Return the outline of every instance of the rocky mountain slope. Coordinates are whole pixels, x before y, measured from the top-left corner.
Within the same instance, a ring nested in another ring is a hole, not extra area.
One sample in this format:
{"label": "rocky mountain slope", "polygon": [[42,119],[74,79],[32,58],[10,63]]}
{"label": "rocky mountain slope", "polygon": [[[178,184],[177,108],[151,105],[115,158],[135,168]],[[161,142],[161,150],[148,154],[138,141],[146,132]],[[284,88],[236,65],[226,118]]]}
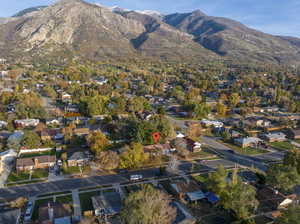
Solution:
{"label": "rocky mountain slope", "polygon": [[229,19],[209,16],[198,10],[190,13],[178,13],[165,16],[151,11],[133,11],[122,9],[117,7],[109,8],[99,5],[87,3],[81,0],[61,0],[50,6],[46,7],[37,7],[22,11],[12,18],[0,18],[0,57],[11,57],[24,59],[40,58],[47,59],[54,58],[59,59],[78,57],[95,60],[116,59],[130,59],[145,58],[162,59],[172,61],[194,61],[231,59],[246,62],[280,63],[299,64],[300,60],[300,38],[274,36],[251,29],[238,22]]}
{"label": "rocky mountain slope", "polygon": [[[2,57],[6,54],[15,55],[21,55],[25,57],[52,55],[58,54],[62,56],[80,56],[90,59],[119,58],[140,57],[149,57],[162,58],[174,60],[182,59],[186,56],[197,57],[215,57],[214,53],[207,50],[193,41],[193,37],[170,26],[165,24],[159,24],[157,28],[152,29],[143,21],[120,15],[106,8],[102,7],[79,0],[61,0],[55,4],[33,13],[26,14],[16,20],[0,25],[0,53]],[[152,17],[145,15],[151,20]]]}
{"label": "rocky mountain slope", "polygon": [[230,19],[217,17],[208,16],[199,10],[191,13],[178,13],[165,16],[163,21],[182,31],[193,35],[196,42],[197,42],[206,48],[224,56],[224,55],[242,60],[261,60],[266,62],[291,63],[298,63],[300,56],[300,48],[289,39],[280,37],[274,36],[249,28],[238,22]]}

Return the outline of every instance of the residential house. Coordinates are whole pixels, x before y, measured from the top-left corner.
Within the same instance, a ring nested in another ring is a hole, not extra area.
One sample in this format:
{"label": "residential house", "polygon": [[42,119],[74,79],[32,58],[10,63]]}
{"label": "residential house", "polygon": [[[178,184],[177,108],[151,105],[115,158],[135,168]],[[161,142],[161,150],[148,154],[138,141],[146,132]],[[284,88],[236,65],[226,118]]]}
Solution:
{"label": "residential house", "polygon": [[62,102],[67,103],[72,101],[72,96],[69,94],[67,93],[63,93],[62,92],[61,97]]}
{"label": "residential house", "polygon": [[292,138],[295,139],[300,139],[300,129],[294,129],[296,130],[292,130]]}
{"label": "residential house", "polygon": [[171,146],[169,143],[164,143],[166,144],[159,144],[144,146],[144,152],[146,153],[150,153],[148,154],[155,155],[153,156],[164,154],[162,155],[167,155],[171,153],[176,151],[176,149],[172,147]]}
{"label": "residential house", "polygon": [[286,139],[286,135],[285,134],[281,132],[276,132],[278,133],[270,133],[263,135],[264,139],[265,139],[269,142],[280,142],[288,140]]}
{"label": "residential house", "polygon": [[198,152],[202,150],[201,148],[202,144],[191,139],[187,137],[179,138],[177,137],[176,139],[172,140],[171,144],[172,148],[175,148],[177,150],[183,149],[187,150],[191,152]]}
{"label": "residential house", "polygon": [[84,165],[88,163],[89,159],[89,154],[87,152],[77,151],[78,152],[70,153],[68,156],[68,166],[75,166]]}
{"label": "residential house", "polygon": [[7,127],[8,123],[4,121],[1,121],[0,119],[0,129]]}
{"label": "residential house", "polygon": [[284,209],[286,208],[293,203],[295,203],[298,199],[297,195],[295,194],[290,195],[286,196],[281,193],[278,191],[269,187],[266,187],[259,190],[258,190],[257,194],[257,198],[260,202],[261,201],[273,210]]}
{"label": "residential house", "polygon": [[81,136],[85,136],[89,134],[90,132],[89,128],[77,128],[75,129],[74,129],[73,133],[75,134],[73,135]]}
{"label": "residential house", "polygon": [[24,119],[22,120],[15,120],[14,123],[17,128],[33,127],[36,127],[39,123],[40,122],[39,119]]}
{"label": "residential house", "polygon": [[210,127],[219,128],[224,126],[224,125],[221,121],[217,121],[204,119],[202,121],[201,119],[201,124],[205,127]]}
{"label": "residential house", "polygon": [[16,164],[16,170],[19,171],[28,171],[34,169],[43,169],[51,167],[55,165],[56,161],[56,156],[51,156],[47,155],[45,156],[41,156],[25,158],[18,158]]}
{"label": "residential house", "polygon": [[1,208],[0,211],[0,223],[3,224],[18,224],[20,220],[21,214],[21,209],[14,209],[8,208],[10,209]]}
{"label": "residential house", "polygon": [[97,216],[99,216],[103,215],[112,216],[120,213],[122,206],[122,202],[121,197],[119,193],[114,191],[115,192],[104,192],[99,196],[92,197],[92,202],[96,217]]}
{"label": "residential house", "polygon": [[190,202],[199,201],[197,200],[205,199],[206,197],[205,195],[198,184],[195,182],[191,180],[189,182],[183,181],[178,181],[171,183],[172,190],[180,199],[184,199]]}
{"label": "residential house", "polygon": [[51,119],[46,119],[46,125],[50,126],[51,125],[57,125],[55,126],[61,125],[62,121],[62,119],[60,118],[49,118]]}
{"label": "residential house", "polygon": [[95,79],[92,81],[99,85],[103,85],[107,83],[109,80],[102,76],[100,77]]}
{"label": "residential house", "polygon": [[41,224],[71,224],[72,222],[72,209],[70,205],[68,204],[63,204],[55,202],[49,201],[39,206],[38,215],[38,223]]}
{"label": "residential house", "polygon": [[176,201],[173,201],[169,204],[176,209],[176,217],[172,224],[194,224],[196,223],[196,219],[192,216],[186,207],[182,204]]}
{"label": "residential house", "polygon": [[239,146],[243,148],[250,147],[256,147],[259,143],[264,142],[260,139],[255,137],[248,137],[244,138],[238,138],[234,139],[234,143]]}

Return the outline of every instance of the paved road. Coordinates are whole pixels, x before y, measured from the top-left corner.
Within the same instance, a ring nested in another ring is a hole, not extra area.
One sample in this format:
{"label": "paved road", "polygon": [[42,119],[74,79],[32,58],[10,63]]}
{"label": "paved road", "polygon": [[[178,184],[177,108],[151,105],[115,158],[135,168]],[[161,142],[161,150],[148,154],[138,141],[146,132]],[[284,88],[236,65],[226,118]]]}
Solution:
{"label": "paved road", "polygon": [[225,159],[239,164],[243,166],[252,167],[254,167],[263,171],[266,171],[267,169],[267,165],[262,162],[258,161],[254,158],[252,157],[239,154],[235,153],[231,153],[229,152],[233,150],[227,146],[216,141],[214,138],[210,137],[202,137],[202,141],[206,144],[208,145],[215,150],[215,152],[219,154],[221,157]]}
{"label": "paved road", "polygon": [[[50,182],[38,183],[12,187],[6,188],[0,188],[0,199],[5,199],[14,198],[22,196],[31,197],[54,192],[71,191],[76,189],[96,187],[106,185],[114,185],[129,182],[131,175],[136,174],[142,175],[145,179],[157,177],[160,175],[160,168],[151,168],[147,169],[132,171],[125,173],[113,175],[100,176],[96,176],[84,178],[59,180]],[[208,172],[212,171],[216,168],[218,164],[223,164],[227,168],[234,167],[233,163],[225,160],[219,160],[215,161],[208,161],[204,163],[197,161],[193,163],[197,165],[197,172]],[[193,167],[192,162],[181,162],[179,166],[179,170],[183,173],[187,173],[191,172]]]}

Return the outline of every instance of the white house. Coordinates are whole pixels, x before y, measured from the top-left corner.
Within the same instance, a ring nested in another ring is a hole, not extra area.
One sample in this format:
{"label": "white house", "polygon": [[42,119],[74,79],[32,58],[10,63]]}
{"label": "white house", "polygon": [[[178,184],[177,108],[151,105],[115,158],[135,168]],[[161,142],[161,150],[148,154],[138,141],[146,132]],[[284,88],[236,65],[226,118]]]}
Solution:
{"label": "white house", "polygon": [[39,119],[23,119],[21,120],[15,120],[14,122],[17,127],[22,127],[20,128],[27,127],[36,127],[39,123],[40,122]]}

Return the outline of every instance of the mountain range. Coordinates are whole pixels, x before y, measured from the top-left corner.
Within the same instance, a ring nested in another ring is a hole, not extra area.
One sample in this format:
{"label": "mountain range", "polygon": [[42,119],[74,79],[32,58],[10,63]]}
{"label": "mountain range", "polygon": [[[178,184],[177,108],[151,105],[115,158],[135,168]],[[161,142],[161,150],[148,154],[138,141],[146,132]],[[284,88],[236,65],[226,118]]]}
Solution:
{"label": "mountain range", "polygon": [[110,8],[97,4],[92,4],[79,0],[61,0],[50,6],[42,6],[26,9],[9,18],[0,18],[0,57],[14,58],[19,60],[48,59],[62,60],[76,57],[93,60],[114,59],[144,59],[149,58],[157,60],[195,62],[218,60],[237,60],[241,62],[268,63],[298,65],[300,61],[300,39],[293,37],[286,37],[270,35],[250,28],[236,21],[225,18],[209,16],[198,10],[188,13],[178,13],[167,15],[163,15],[158,12],[149,10],[141,11],[134,11],[117,7]]}

